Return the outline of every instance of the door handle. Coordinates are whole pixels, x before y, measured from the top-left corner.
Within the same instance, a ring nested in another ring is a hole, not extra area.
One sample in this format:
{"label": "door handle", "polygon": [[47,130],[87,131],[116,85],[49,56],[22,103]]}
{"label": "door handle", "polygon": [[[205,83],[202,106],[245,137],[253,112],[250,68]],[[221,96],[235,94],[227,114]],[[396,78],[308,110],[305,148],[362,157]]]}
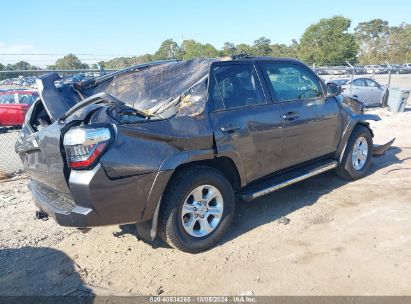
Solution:
{"label": "door handle", "polygon": [[235,131],[240,129],[240,126],[236,124],[228,124],[230,125],[223,126],[221,127],[221,131],[225,133],[231,133],[235,132]]}
{"label": "door handle", "polygon": [[284,114],[283,114],[282,118],[285,120],[289,120],[289,121],[299,118],[299,114],[296,112],[288,112]]}

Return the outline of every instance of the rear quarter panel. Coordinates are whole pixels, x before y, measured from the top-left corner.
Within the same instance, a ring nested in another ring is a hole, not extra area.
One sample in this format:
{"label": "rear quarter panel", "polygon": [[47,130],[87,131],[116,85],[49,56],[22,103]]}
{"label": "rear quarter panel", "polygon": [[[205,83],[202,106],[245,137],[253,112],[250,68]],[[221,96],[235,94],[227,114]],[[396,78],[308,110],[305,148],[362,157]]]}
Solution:
{"label": "rear quarter panel", "polygon": [[205,159],[213,156],[213,134],[209,120],[206,115],[200,115],[198,116],[188,116],[176,117],[167,120],[137,123],[138,124],[120,125],[117,126],[117,137],[115,141],[108,151],[101,157],[101,162],[107,174],[111,178],[117,178],[134,175],[152,173],[150,172],[173,170],[179,165],[188,161],[191,159],[196,160],[198,154],[202,154]]}

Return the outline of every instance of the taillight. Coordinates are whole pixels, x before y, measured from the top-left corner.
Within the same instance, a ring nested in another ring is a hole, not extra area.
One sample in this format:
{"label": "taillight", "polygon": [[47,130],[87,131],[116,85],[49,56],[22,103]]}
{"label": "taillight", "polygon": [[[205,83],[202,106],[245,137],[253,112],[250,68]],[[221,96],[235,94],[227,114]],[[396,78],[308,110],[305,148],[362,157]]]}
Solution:
{"label": "taillight", "polygon": [[78,127],[74,127],[67,132],[64,136],[63,142],[69,167],[73,169],[84,169],[93,166],[104,151],[107,145],[111,142],[112,136],[110,129],[104,127],[98,128]]}

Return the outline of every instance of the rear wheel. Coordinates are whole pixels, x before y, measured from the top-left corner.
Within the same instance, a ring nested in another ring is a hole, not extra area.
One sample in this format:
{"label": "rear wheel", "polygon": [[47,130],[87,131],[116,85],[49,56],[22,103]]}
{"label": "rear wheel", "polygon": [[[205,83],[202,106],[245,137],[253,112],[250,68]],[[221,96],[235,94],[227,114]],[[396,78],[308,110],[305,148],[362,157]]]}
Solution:
{"label": "rear wheel", "polygon": [[168,187],[161,205],[159,217],[159,234],[163,240],[171,246],[186,252],[193,253],[197,253],[211,248],[219,241],[228,229],[233,219],[235,200],[233,190],[231,185],[221,172],[213,168],[202,166],[195,166],[181,172],[173,179]]}
{"label": "rear wheel", "polygon": [[373,144],[371,132],[365,126],[359,125],[354,129],[348,142],[344,155],[340,164],[337,168],[336,171],[339,176],[345,179],[349,179],[353,180],[358,179],[364,177],[367,173],[371,164],[372,152]]}

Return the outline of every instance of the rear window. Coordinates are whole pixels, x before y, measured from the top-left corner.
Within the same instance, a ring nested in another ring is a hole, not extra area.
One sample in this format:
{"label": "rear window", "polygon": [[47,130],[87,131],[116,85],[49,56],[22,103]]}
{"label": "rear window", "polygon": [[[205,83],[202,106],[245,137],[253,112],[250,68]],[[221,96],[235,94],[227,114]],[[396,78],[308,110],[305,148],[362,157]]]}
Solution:
{"label": "rear window", "polygon": [[14,93],[9,93],[11,94],[6,94],[0,95],[0,104],[14,104],[15,102],[15,100]]}

